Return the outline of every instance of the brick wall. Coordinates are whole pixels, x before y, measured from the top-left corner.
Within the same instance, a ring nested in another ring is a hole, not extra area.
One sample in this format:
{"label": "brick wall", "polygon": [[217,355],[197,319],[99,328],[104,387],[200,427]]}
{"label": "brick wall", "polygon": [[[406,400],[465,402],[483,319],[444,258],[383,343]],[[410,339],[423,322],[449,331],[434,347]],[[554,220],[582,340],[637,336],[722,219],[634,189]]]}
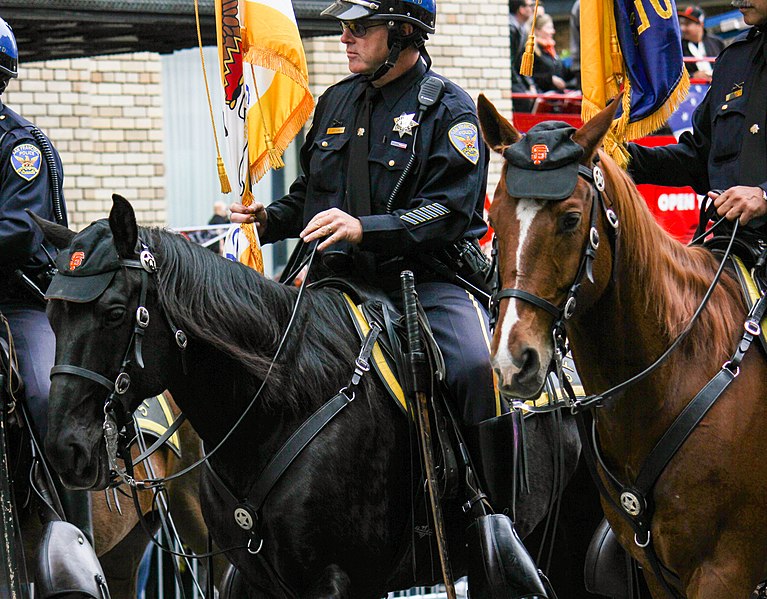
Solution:
{"label": "brick wall", "polygon": [[162,105],[159,56],[150,52],[131,55],[54,61],[20,66],[19,78],[11,81],[2,99],[6,104],[42,129],[49,137],[61,155],[64,166],[64,191],[72,227],[79,229],[108,213],[113,191],[130,198],[141,223],[163,225],[165,220]]}

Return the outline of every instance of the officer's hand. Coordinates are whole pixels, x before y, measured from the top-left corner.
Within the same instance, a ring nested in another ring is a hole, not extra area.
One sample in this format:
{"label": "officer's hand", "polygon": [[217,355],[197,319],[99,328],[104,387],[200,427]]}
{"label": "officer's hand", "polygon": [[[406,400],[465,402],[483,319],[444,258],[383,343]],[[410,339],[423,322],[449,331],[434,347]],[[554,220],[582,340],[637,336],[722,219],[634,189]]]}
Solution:
{"label": "officer's hand", "polygon": [[333,208],[319,213],[312,218],[300,235],[305,243],[309,243],[317,239],[325,238],[316,249],[320,251],[337,242],[344,240],[355,245],[362,241],[362,224],[358,219],[337,208]]}
{"label": "officer's hand", "polygon": [[754,218],[767,214],[767,203],[763,198],[763,191],[760,187],[734,186],[719,194],[712,192],[708,192],[708,196],[712,199],[719,215],[731,221],[738,220],[740,224],[744,225]]}
{"label": "officer's hand", "polygon": [[237,203],[231,203],[230,208],[231,213],[230,220],[234,223],[255,223],[258,234],[263,234],[266,229],[268,215],[264,205],[258,202],[255,202],[249,206]]}

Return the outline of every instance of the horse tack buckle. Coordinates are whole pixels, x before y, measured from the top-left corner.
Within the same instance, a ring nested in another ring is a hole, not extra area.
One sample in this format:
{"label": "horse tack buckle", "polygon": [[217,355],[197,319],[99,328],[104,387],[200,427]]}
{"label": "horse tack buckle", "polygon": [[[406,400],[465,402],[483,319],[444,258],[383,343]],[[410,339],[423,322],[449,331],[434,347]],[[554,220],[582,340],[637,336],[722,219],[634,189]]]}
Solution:
{"label": "horse tack buckle", "polygon": [[642,496],[634,490],[629,489],[623,491],[620,496],[620,503],[623,510],[629,515],[633,517],[637,517],[641,515],[645,508],[645,502]]}
{"label": "horse tack buckle", "polygon": [[604,173],[598,165],[594,165],[592,172],[593,182],[597,189],[601,192],[605,192],[605,180]]}
{"label": "horse tack buckle", "polygon": [[155,273],[157,269],[156,261],[153,255],[147,248],[141,251],[139,258],[141,265],[144,270],[149,273]]}

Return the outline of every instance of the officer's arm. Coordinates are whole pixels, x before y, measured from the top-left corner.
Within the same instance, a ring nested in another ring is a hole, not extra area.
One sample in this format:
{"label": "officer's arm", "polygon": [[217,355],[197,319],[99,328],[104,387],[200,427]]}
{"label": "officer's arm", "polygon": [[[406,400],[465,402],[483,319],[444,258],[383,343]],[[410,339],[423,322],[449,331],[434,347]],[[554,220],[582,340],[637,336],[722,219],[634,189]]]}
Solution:
{"label": "officer's arm", "polygon": [[462,237],[469,227],[479,196],[484,197],[487,174],[485,163],[485,150],[478,133],[477,117],[473,114],[463,114],[435,132],[431,148],[422,149],[421,159],[427,162],[419,175],[419,185],[409,200],[403,198],[399,201],[404,207],[394,210],[392,214],[374,215],[360,217],[363,234],[359,248],[385,255],[401,255],[417,249],[428,250],[440,248]]}
{"label": "officer's arm", "polygon": [[[24,209],[27,209],[46,219],[53,220],[52,203],[48,168],[37,145],[29,140],[21,140],[14,144],[10,144],[0,151],[0,267],[9,268],[20,268],[27,264],[31,258],[37,251],[43,239],[43,234]],[[34,157],[36,150],[38,159],[33,163],[23,164],[22,159]]]}
{"label": "officer's arm", "polygon": [[693,131],[682,133],[678,143],[665,146],[647,147],[632,143],[627,145],[631,156],[628,171],[637,184],[646,183],[678,187],[690,185],[698,194],[705,194],[710,188],[707,165],[711,144],[710,110],[709,93],[694,111],[692,125]]}

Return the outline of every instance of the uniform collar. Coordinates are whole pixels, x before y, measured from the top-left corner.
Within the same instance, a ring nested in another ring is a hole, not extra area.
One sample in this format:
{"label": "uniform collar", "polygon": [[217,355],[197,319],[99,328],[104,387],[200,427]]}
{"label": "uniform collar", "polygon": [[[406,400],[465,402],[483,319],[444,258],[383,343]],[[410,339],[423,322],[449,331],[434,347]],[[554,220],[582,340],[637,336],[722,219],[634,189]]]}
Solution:
{"label": "uniform collar", "polygon": [[415,65],[401,76],[380,88],[381,95],[388,109],[391,110],[407,91],[411,90],[416,82],[420,80],[426,72],[426,66],[420,57]]}

